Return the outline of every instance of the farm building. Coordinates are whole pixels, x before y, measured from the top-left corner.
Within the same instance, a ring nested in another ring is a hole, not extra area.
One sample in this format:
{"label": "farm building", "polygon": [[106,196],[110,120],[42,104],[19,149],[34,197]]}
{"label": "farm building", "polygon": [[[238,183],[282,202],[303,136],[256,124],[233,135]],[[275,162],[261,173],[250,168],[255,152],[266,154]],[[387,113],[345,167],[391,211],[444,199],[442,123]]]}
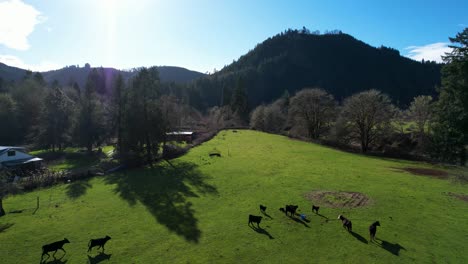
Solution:
{"label": "farm building", "polygon": [[40,168],[42,159],[28,154],[25,148],[20,147],[4,146],[0,146],[0,170],[5,169],[35,169]]}
{"label": "farm building", "polygon": [[190,131],[181,131],[177,132],[170,132],[166,133],[166,137],[167,141],[177,141],[179,142],[184,141],[188,143],[191,143],[193,139],[194,135],[194,132]]}

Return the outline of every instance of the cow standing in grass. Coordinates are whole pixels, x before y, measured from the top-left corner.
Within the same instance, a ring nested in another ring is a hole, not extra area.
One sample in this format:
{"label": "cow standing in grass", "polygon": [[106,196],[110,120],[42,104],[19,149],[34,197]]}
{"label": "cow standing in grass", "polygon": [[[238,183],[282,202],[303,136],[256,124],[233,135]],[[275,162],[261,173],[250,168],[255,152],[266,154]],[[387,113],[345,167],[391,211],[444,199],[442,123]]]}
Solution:
{"label": "cow standing in grass", "polygon": [[262,219],[262,216],[259,216],[249,215],[249,220],[248,224],[250,227],[251,223],[253,227],[253,223],[257,223],[257,227],[260,228],[260,226],[259,225]]}
{"label": "cow standing in grass", "polygon": [[288,212],[292,215],[290,216],[294,216],[295,215],[298,208],[298,205],[287,205],[285,206],[285,210],[286,216]]}
{"label": "cow standing in grass", "polygon": [[352,222],[348,219],[341,215],[339,215],[338,218],[339,219],[342,221],[343,227],[347,229],[350,233],[352,230]]}
{"label": "cow standing in grass", "polygon": [[54,255],[53,253],[54,259],[56,253],[59,249],[66,253],[66,252],[63,248],[64,244],[69,243],[71,242],[68,239],[64,238],[64,240],[54,242],[50,244],[44,245],[42,248],[43,252],[41,257],[41,261],[45,254],[46,255],[49,257],[51,256],[47,253],[54,251]]}
{"label": "cow standing in grass", "polygon": [[370,234],[370,241],[373,241],[375,238],[376,233],[377,229],[377,226],[381,226],[380,225],[379,221],[374,222],[371,226],[370,224],[369,230]]}
{"label": "cow standing in grass", "polygon": [[105,249],[104,247],[106,242],[112,238],[106,235],[106,237],[102,238],[95,239],[91,239],[88,244],[88,252],[90,252],[93,247],[98,246],[98,250],[100,248],[102,248],[103,253]]}

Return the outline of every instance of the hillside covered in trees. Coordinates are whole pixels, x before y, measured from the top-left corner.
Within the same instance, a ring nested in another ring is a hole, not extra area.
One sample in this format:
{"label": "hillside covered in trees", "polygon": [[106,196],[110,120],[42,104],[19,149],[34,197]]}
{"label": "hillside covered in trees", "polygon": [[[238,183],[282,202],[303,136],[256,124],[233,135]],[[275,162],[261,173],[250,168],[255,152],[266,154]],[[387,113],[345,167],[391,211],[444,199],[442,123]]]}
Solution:
{"label": "hillside covered in trees", "polygon": [[[85,86],[88,75],[94,67],[91,67],[88,63],[84,67],[74,66],[68,66],[61,69],[44,72],[41,73],[45,81],[50,84],[56,81],[58,85],[66,86],[67,85],[71,86],[75,83],[82,88]],[[157,67],[160,77],[162,83],[170,83],[172,82],[181,84],[189,82],[205,75],[199,72],[189,70],[181,67],[167,66],[159,66]],[[5,64],[0,63],[0,78],[3,82],[18,81],[23,79],[27,73],[27,70],[9,66]],[[137,69],[133,70],[120,70],[113,68],[98,67],[97,69],[105,74],[109,82],[120,73],[126,81],[137,74]]]}
{"label": "hillside covered in trees", "polygon": [[376,48],[339,31],[328,32],[324,35],[304,29],[302,30],[288,30],[264,41],[252,50],[217,73],[195,80],[192,88],[199,97],[195,101],[200,104],[198,108],[203,108],[223,104],[228,104],[232,93],[240,79],[245,87],[250,107],[254,107],[262,103],[268,103],[280,97],[286,90],[291,94],[307,87],[321,87],[336,97],[340,101],[356,92],[372,89],[377,89],[389,95],[394,102],[402,106],[407,106],[415,96],[423,94],[430,95],[436,95],[436,86],[440,86],[440,75],[441,65],[434,62],[419,62],[401,56],[397,50],[385,47]]}

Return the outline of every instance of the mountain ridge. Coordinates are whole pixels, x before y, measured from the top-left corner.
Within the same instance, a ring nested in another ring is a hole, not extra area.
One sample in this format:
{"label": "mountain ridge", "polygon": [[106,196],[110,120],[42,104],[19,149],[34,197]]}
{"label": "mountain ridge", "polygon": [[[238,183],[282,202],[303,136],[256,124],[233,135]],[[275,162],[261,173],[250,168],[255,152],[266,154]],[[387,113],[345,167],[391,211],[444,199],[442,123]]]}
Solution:
{"label": "mountain ridge", "polygon": [[400,55],[399,51],[385,46],[374,47],[340,31],[324,34],[316,34],[306,31],[288,30],[267,39],[241,57],[214,74],[195,80],[194,88],[205,103],[204,108],[229,102],[230,95],[240,79],[245,87],[251,108],[263,103],[268,103],[278,98],[287,91],[291,94],[308,87],[320,87],[334,95],[336,99],[341,100],[357,92],[372,89],[380,90],[390,96],[398,105],[407,105],[416,95],[436,95],[435,87],[440,86],[440,71],[442,65],[434,62],[419,62]]}
{"label": "mountain ridge", "polygon": [[[61,85],[72,85],[75,81],[80,87],[84,87],[88,74],[93,68],[102,69],[109,74],[113,76],[121,73],[126,81],[127,80],[136,74],[136,70],[121,70],[111,67],[91,67],[88,63],[83,67],[71,66],[67,66],[60,69],[40,72],[43,76],[45,81],[49,83],[56,81]],[[195,71],[189,70],[185,68],[176,66],[157,66],[160,74],[161,82],[165,82],[186,83],[205,75],[205,74]],[[22,79],[29,70],[19,68],[0,63],[0,78],[7,82],[10,81],[17,81]]]}

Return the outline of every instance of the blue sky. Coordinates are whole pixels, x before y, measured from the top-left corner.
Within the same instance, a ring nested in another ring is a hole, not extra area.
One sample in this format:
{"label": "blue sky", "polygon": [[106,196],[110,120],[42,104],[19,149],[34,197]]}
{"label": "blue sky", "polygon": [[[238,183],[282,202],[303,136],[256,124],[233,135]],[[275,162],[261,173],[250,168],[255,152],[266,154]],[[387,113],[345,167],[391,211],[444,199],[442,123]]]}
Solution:
{"label": "blue sky", "polygon": [[161,65],[179,66],[203,72],[218,70],[240,57],[265,39],[289,28],[307,28],[321,31],[339,29],[373,46],[385,45],[400,50],[400,54],[417,59],[440,60],[440,55],[447,51],[448,36],[453,36],[468,26],[468,1],[457,0],[433,1],[357,1],[288,1],[200,0],[196,1],[166,0],[44,0],[0,0],[0,61],[9,65],[36,70],[47,70],[70,65],[83,65],[88,62],[93,66],[109,66],[125,69],[142,66]]}

